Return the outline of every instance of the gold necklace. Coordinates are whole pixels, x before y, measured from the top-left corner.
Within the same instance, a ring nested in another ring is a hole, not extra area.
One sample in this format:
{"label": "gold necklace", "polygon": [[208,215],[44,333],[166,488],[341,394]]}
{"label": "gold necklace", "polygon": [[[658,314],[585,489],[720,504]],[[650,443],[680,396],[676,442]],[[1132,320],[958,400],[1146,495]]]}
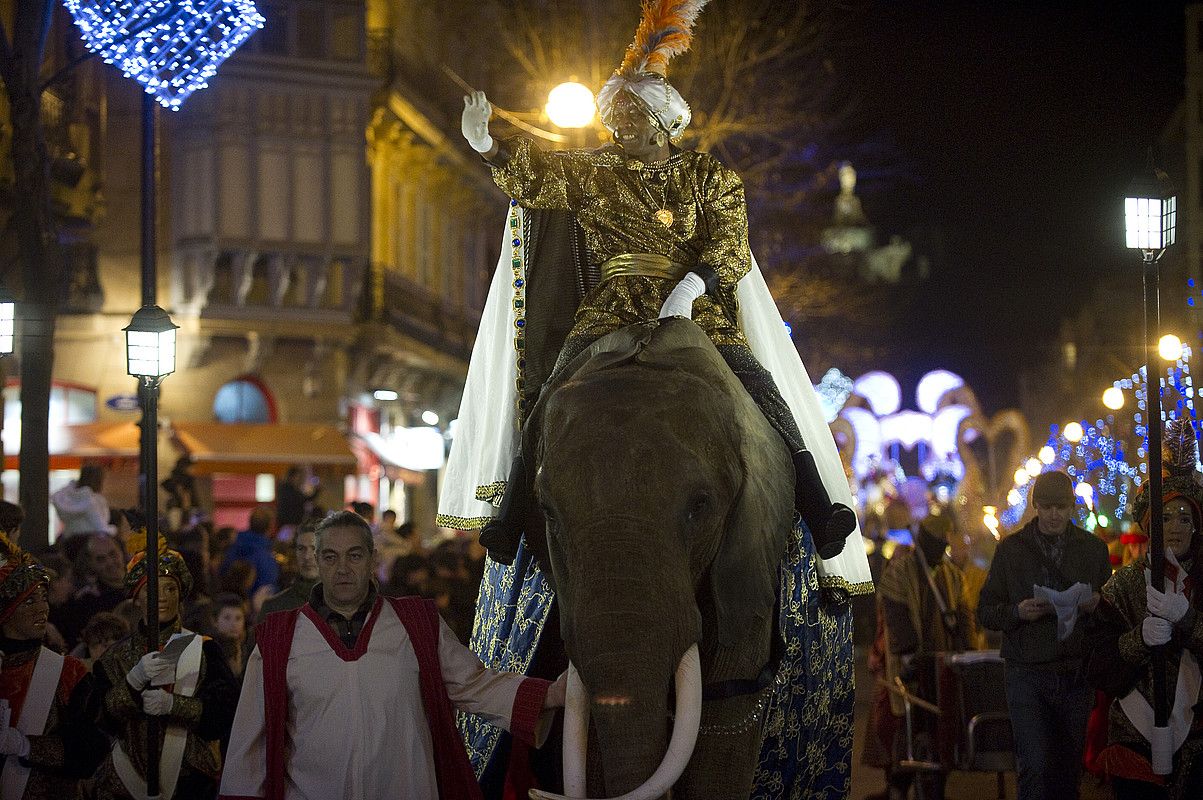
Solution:
{"label": "gold necklace", "polygon": [[658,204],[644,181],[643,174],[644,165],[640,162],[632,160],[627,163],[628,168],[636,173],[636,181],[655,210],[651,216],[666,228],[671,228],[675,218],[673,212],[667,208],[667,172],[654,173],[657,179],[665,181],[661,194],[662,199]]}

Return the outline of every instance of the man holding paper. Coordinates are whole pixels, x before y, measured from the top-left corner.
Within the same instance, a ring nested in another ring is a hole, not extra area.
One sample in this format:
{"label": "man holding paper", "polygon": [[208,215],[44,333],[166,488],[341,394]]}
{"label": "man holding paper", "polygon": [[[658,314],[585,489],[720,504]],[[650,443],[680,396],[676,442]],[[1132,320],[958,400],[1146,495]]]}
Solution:
{"label": "man holding paper", "polygon": [[[94,667],[98,690],[103,692],[102,725],[117,739],[97,775],[96,797],[102,800],[121,800],[146,797],[147,717],[161,717],[160,798],[186,800],[214,797],[221,772],[220,741],[228,735],[238,697],[238,686],[217,643],[181,628],[179,614],[181,598],[191,590],[191,576],[181,555],[162,544],[158,566],[160,642],[157,650],[147,653],[146,633],[141,628],[128,638],[112,646]],[[145,615],[147,565],[144,535],[139,542],[131,537],[133,556],[127,570],[126,589]]]}
{"label": "man holding paper", "polygon": [[1036,477],[1030,497],[1038,516],[999,544],[979,600],[978,619],[983,627],[1003,632],[1001,654],[1006,663],[1006,692],[1016,751],[1019,800],[1074,800],[1077,796],[1088,715],[1093,704],[1093,691],[1083,678],[1084,654],[1083,617],[1093,613],[1099,602],[1099,591],[1112,573],[1106,543],[1070,522],[1076,501],[1072,478],[1062,471],[1047,471]]}
{"label": "man holding paper", "polygon": [[42,645],[49,613],[47,591],[52,575],[0,532],[0,749],[3,765],[0,769],[0,799],[67,800],[78,797],[80,780],[90,777],[103,757],[108,743],[94,723],[93,682],[84,664],[77,659],[55,653]]}

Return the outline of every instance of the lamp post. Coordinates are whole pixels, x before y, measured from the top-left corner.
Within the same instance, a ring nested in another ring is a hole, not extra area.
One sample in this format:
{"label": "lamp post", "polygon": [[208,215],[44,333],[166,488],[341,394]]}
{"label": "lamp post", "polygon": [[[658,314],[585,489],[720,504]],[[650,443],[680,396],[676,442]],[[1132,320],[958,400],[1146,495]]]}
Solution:
{"label": "lamp post", "polygon": [[[1164,574],[1165,562],[1163,520],[1162,455],[1161,354],[1159,348],[1159,261],[1165,250],[1175,242],[1177,206],[1174,190],[1166,174],[1152,165],[1131,182],[1125,196],[1126,247],[1142,252],[1144,283],[1144,341],[1146,350],[1147,424],[1147,455],[1150,507],[1150,547],[1151,585],[1158,591],[1164,591]],[[1167,729],[1169,712],[1166,682],[1166,655],[1164,647],[1154,647],[1152,654],[1152,678],[1154,701],[1154,728]],[[1159,774],[1169,774],[1170,757],[1159,758],[1154,744],[1153,768]]]}
{"label": "lamp post", "polygon": [[[128,374],[138,379],[143,406],[141,425],[141,458],[145,480],[142,497],[146,529],[147,565],[146,604],[147,652],[157,651],[159,636],[158,603],[159,586],[158,575],[159,549],[158,535],[157,468],[157,410],[160,382],[175,370],[176,326],[165,311],[156,305],[147,304],[137,311],[125,329],[127,369]],[[146,777],[148,797],[157,797],[159,793],[159,776],[158,765],[160,761],[159,717],[147,716],[147,764]]]}

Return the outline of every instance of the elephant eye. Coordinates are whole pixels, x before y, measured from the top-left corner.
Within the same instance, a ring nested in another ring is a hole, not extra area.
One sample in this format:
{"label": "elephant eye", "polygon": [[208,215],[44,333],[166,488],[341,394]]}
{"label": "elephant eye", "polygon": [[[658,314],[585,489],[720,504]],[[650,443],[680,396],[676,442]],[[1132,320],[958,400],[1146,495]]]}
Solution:
{"label": "elephant eye", "polygon": [[694,525],[698,524],[704,520],[709,514],[712,508],[713,501],[710,495],[705,492],[699,492],[690,498],[686,511],[686,518],[689,524]]}

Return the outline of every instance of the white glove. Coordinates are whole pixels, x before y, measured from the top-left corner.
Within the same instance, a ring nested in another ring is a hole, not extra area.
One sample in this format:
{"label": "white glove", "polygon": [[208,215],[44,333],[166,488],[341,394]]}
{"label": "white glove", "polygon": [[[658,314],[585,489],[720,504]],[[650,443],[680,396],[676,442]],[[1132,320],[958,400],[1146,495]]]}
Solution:
{"label": "white glove", "polygon": [[143,692],[142,699],[143,711],[147,714],[153,716],[162,716],[168,714],[171,710],[173,703],[173,694],[160,689],[150,689]]}
{"label": "white glove", "polygon": [[158,651],[143,655],[126,676],[127,682],[131,687],[137,690],[143,689],[157,679],[166,675],[170,675],[174,669],[174,665],[171,661],[165,660]]}
{"label": "white glove", "polygon": [[1155,616],[1145,617],[1142,623],[1142,639],[1146,645],[1152,647],[1166,644],[1170,641],[1172,632],[1172,624],[1163,618]]}
{"label": "white glove", "polygon": [[1185,595],[1169,592],[1160,592],[1147,585],[1146,592],[1147,611],[1151,614],[1176,624],[1184,617],[1189,609],[1189,601]]}
{"label": "white glove", "polygon": [[464,97],[465,106],[461,121],[461,129],[464,137],[474,150],[482,154],[488,153],[493,147],[494,141],[489,132],[488,124],[492,113],[492,108],[483,91],[474,91],[472,94]]}
{"label": "white glove", "polygon": [[689,272],[674,288],[667,297],[659,313],[659,319],[665,319],[671,317],[684,317],[692,320],[692,305],[695,300],[706,293],[706,285],[704,280],[694,272]]}
{"label": "white glove", "polygon": [[30,750],[30,744],[28,738],[20,731],[12,727],[8,727],[0,731],[0,755],[9,756],[28,757]]}

